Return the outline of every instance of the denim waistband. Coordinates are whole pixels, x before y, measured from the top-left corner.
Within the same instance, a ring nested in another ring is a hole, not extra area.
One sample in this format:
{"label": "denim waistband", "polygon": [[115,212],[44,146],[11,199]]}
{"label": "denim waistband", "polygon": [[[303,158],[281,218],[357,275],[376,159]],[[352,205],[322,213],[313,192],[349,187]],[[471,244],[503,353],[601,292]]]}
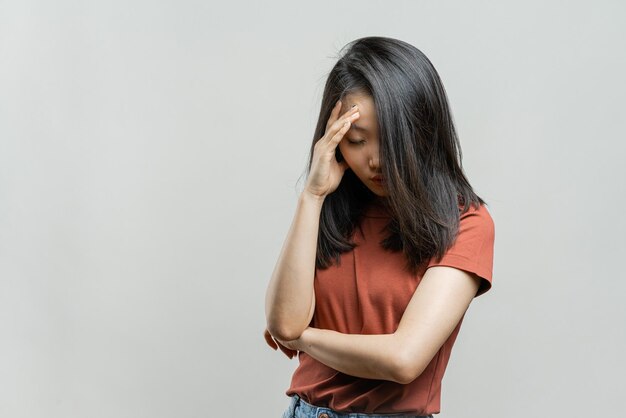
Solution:
{"label": "denim waistband", "polygon": [[290,404],[283,414],[282,418],[384,418],[388,417],[403,418],[433,418],[432,414],[423,416],[411,415],[407,415],[402,413],[388,414],[345,413],[341,413],[326,407],[319,407],[308,403],[302,399],[295,393],[291,398]]}

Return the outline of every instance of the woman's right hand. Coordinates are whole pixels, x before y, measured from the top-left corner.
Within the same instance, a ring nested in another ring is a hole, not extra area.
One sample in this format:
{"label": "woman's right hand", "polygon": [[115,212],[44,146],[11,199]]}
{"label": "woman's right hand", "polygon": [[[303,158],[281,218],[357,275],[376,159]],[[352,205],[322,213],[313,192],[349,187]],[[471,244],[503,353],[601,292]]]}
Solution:
{"label": "woman's right hand", "polygon": [[310,171],[305,188],[305,191],[319,197],[323,197],[333,192],[338,186],[344,173],[348,166],[345,161],[338,162],[335,156],[335,150],[345,133],[349,130],[351,123],[355,121],[360,115],[356,106],[351,108],[339,117],[339,113],[341,108],[341,101],[338,101],[332,111],[327,123],[324,136],[317,141],[314,146],[314,151]]}

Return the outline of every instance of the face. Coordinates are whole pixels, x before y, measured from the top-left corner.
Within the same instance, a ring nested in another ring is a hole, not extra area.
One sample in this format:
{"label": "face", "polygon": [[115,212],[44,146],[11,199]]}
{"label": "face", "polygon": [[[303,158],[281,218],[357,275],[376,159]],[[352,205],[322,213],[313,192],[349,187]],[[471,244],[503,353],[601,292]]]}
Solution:
{"label": "face", "polygon": [[375,194],[380,197],[388,196],[384,183],[373,179],[376,176],[382,177],[379,156],[378,122],[374,103],[372,97],[366,94],[359,93],[347,94],[342,101],[342,107],[339,114],[346,112],[353,104],[357,105],[360,116],[352,122],[351,126],[338,145],[340,151],[349,167],[360,180]]}

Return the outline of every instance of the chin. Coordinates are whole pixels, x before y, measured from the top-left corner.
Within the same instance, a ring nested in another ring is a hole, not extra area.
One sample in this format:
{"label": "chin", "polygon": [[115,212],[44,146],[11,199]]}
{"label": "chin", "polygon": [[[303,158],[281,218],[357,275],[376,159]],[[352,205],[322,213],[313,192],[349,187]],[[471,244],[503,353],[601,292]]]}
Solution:
{"label": "chin", "polygon": [[389,195],[387,192],[378,190],[370,189],[371,192],[378,197],[388,197]]}

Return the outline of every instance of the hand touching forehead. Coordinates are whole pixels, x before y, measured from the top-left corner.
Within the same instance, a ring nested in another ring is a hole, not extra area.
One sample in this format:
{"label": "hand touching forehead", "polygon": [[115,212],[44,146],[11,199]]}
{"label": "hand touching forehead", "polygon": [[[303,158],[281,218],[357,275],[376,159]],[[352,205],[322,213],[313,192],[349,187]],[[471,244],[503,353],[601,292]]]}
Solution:
{"label": "hand touching forehead", "polygon": [[340,114],[342,114],[350,109],[353,105],[357,105],[360,116],[357,121],[354,122],[348,132],[354,132],[366,135],[375,135],[378,131],[378,126],[376,113],[374,103],[372,97],[363,93],[352,93],[345,96],[342,100],[342,106]]}

